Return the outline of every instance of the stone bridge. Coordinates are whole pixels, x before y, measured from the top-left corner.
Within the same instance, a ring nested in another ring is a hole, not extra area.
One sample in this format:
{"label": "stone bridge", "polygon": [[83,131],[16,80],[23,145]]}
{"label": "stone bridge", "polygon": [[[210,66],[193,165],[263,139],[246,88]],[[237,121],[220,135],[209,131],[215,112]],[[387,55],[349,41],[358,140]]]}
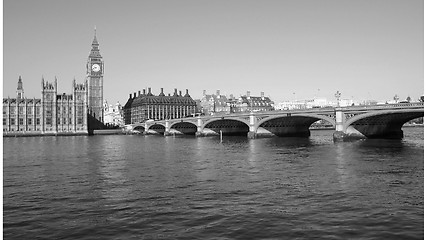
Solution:
{"label": "stone bridge", "polygon": [[295,110],[256,112],[207,116],[201,116],[185,118],[154,121],[150,120],[143,123],[138,123],[126,125],[126,130],[131,131],[137,131],[147,134],[161,134],[166,136],[182,134],[200,136],[221,135],[242,135],[250,138],[269,137],[275,136],[284,137],[310,137],[310,126],[315,122],[322,120],[335,128],[334,140],[358,139],[363,138],[383,138],[400,139],[404,136],[401,128],[403,124],[413,119],[425,116],[423,103],[403,103],[401,104],[389,104],[370,106],[360,106]]}

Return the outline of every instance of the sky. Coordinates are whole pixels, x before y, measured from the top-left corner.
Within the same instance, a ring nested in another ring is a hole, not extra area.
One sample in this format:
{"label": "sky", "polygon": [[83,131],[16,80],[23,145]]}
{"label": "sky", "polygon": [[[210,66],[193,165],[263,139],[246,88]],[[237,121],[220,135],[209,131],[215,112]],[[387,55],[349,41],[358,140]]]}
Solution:
{"label": "sky", "polygon": [[424,94],[424,39],[423,0],[260,0],[256,1],[248,0],[145,0],[3,0],[3,97],[16,97],[17,80],[21,75],[26,98],[40,98],[41,77],[52,83],[57,76],[59,93],[71,94],[72,79],[82,84],[86,77],[86,65],[94,35],[95,26],[101,54],[105,62],[104,85],[104,99],[111,103],[125,103],[132,93],[151,87],[154,94],[159,94],[162,87],[166,93],[173,93],[175,88],[184,92],[186,88],[194,99],[200,99],[204,89],[210,95],[220,89],[221,94],[245,95],[248,90],[252,96],[259,96],[262,91],[276,103],[286,100],[322,98],[333,100],[335,92],[340,91],[342,98],[358,100],[374,99],[380,101],[391,100],[396,93],[403,100],[409,95],[413,100]]}

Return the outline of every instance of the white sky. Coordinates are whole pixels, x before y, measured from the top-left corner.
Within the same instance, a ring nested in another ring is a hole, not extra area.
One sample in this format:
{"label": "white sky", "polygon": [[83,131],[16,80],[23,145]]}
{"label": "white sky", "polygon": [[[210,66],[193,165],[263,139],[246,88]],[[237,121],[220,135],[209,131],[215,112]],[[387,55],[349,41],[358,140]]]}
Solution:
{"label": "white sky", "polygon": [[86,63],[96,26],[100,50],[105,62],[104,89],[104,99],[111,103],[119,102],[124,104],[131,93],[150,87],[155,95],[164,87],[166,95],[176,88],[184,92],[186,88],[194,99],[201,98],[203,89],[210,93],[233,94],[237,96],[249,90],[252,95],[260,95],[261,90],[276,102],[295,99],[308,99],[316,96],[334,99],[334,94],[338,89],[342,94],[342,98],[387,100],[398,94],[401,99],[411,96],[414,100],[424,93],[423,0],[280,0],[276,1],[224,0],[208,1],[192,0],[169,1],[105,0],[3,0],[3,97],[15,97],[18,77],[22,75],[26,97],[40,98],[40,84],[42,76],[52,82],[57,75],[60,93],[71,93],[71,84],[74,77],[79,84],[85,80]]}

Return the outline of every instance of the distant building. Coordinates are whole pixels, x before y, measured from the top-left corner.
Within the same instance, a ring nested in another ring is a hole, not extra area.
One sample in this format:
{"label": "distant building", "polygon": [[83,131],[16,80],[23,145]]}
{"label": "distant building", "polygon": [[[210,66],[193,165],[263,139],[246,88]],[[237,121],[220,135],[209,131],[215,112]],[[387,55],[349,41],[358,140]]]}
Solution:
{"label": "distant building", "polygon": [[229,100],[225,95],[221,95],[219,90],[216,91],[216,94],[206,94],[206,90],[204,90],[202,99],[200,100],[201,112],[206,115],[211,115],[219,113],[230,113],[230,107]]}
{"label": "distant building", "polygon": [[181,118],[193,115],[196,113],[196,107],[197,103],[190,96],[187,88],[185,96],[182,96],[182,91],[177,92],[175,88],[174,94],[166,96],[163,92],[163,88],[161,88],[161,93],[157,96],[153,95],[150,87],[147,94],[144,88],[142,95],[138,90],[138,95],[135,93],[129,95],[129,98],[123,109],[124,113],[124,120],[125,124],[130,124],[143,122],[147,120],[155,120],[170,119]]}
{"label": "distant building", "polygon": [[292,101],[285,101],[278,103],[274,106],[275,110],[287,110],[302,109],[306,109],[307,107],[307,102],[305,101],[299,101],[296,100]]}
{"label": "distant building", "polygon": [[242,112],[251,112],[266,111],[270,111],[274,110],[274,103],[269,97],[265,97],[263,92],[261,92],[261,96],[251,96],[249,91],[248,90],[246,95],[242,96],[237,99],[230,101],[231,108],[231,112],[235,113]]}
{"label": "distant building", "polygon": [[113,106],[112,104],[108,104],[108,103],[105,99],[104,104],[104,124],[108,126],[120,126],[120,127],[124,125],[123,114],[123,108],[119,102],[118,102]]}
{"label": "distant building", "polygon": [[[338,105],[337,101],[329,101],[325,98],[313,98],[315,99],[302,100],[284,101],[277,104],[273,107],[277,110],[285,110],[304,109],[318,108],[331,107],[337,107]],[[340,99],[339,102],[339,106],[341,107],[345,107],[354,105],[354,101],[351,99]]]}
{"label": "distant building", "polygon": [[274,110],[274,102],[270,100],[270,98],[264,96],[264,92],[261,92],[261,96],[251,96],[249,90],[246,95],[236,98],[232,94],[228,98],[224,95],[220,95],[220,90],[217,90],[216,94],[206,94],[205,89],[203,92],[203,97],[201,101],[202,112],[206,115],[223,114],[246,112],[269,111]]}

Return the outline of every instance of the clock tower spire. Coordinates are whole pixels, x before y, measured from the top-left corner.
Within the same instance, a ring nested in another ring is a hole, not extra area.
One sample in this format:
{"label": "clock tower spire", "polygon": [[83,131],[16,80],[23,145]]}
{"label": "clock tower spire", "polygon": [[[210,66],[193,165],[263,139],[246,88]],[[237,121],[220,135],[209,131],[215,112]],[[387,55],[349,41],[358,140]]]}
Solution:
{"label": "clock tower spire", "polygon": [[96,26],[94,32],[94,38],[92,42],[92,47],[88,58],[87,65],[87,69],[88,93],[88,111],[91,116],[102,122],[104,121],[103,116],[103,82],[104,64],[103,59],[100,53],[99,49],[99,45],[96,34]]}

